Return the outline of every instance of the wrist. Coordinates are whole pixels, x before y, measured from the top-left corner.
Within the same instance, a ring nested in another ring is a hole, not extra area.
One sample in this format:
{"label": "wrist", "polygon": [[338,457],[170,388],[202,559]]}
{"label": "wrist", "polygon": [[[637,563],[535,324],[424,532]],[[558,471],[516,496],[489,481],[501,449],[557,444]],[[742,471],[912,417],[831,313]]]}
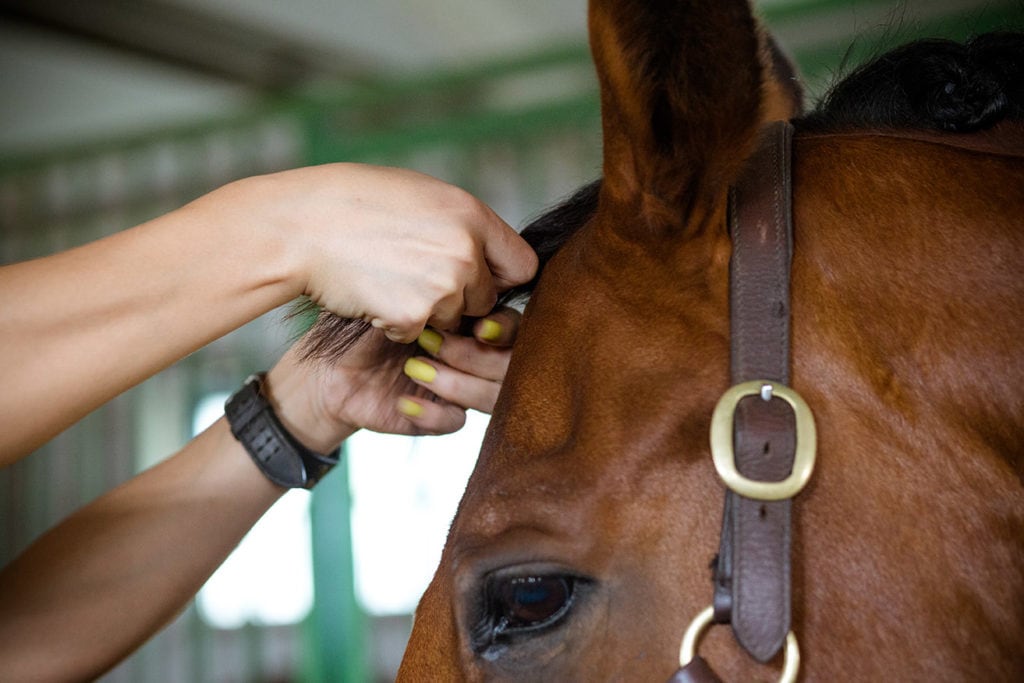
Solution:
{"label": "wrist", "polygon": [[316,363],[301,363],[293,358],[293,352],[289,352],[277,365],[268,372],[264,384],[264,390],[281,423],[298,441],[311,450],[322,453],[331,452],[359,428],[333,417],[324,408],[323,401],[318,399],[317,390],[322,391],[323,378]]}
{"label": "wrist", "polygon": [[286,189],[277,174],[246,177],[232,182],[195,201],[195,206],[202,207],[207,219],[195,223],[213,223],[214,230],[204,229],[204,234],[218,234],[225,242],[222,253],[235,254],[241,271],[234,274],[242,281],[257,277],[253,285],[262,288],[273,287],[278,305],[291,301],[305,293],[308,282],[307,248],[303,243],[304,233],[293,225],[288,212],[296,209],[289,205]]}

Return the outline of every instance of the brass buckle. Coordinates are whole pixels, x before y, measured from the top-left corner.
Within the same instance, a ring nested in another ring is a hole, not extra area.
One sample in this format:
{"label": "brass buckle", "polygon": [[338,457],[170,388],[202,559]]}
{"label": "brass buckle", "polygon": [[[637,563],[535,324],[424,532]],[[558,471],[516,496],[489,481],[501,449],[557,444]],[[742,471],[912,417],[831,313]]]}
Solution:
{"label": "brass buckle", "polygon": [[[714,613],[714,606],[709,606],[697,615],[688,627],[684,634],[680,650],[680,667],[685,668],[695,657],[699,642],[707,628],[712,624]],[[799,671],[800,655],[797,639],[792,630],[787,633],[783,669],[779,679],[779,683],[795,683]]]}
{"label": "brass buckle", "polygon": [[[800,395],[790,388],[779,383],[762,380],[755,380],[737,384],[726,391],[717,403],[712,416],[710,434],[711,451],[716,470],[727,487],[739,495],[755,500],[774,501],[792,498],[804,488],[811,476],[816,458],[816,428],[812,412]],[[796,445],[792,471],[786,479],[776,482],[755,481],[740,474],[735,464],[733,425],[736,407],[743,398],[759,395],[765,400],[769,400],[774,396],[786,401],[793,409],[796,420]]]}

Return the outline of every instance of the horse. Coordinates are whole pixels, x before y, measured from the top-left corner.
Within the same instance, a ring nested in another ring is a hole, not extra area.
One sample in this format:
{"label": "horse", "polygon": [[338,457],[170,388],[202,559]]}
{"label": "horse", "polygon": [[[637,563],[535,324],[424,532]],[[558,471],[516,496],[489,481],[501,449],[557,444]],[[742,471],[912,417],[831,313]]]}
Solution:
{"label": "horse", "polygon": [[[422,597],[398,680],[665,680],[676,670],[681,636],[711,601],[723,492],[707,436],[719,399],[730,388],[730,193],[758,145],[760,130],[788,107],[775,52],[744,1],[716,0],[684,2],[592,0],[588,27],[601,88],[604,147],[603,176],[523,235],[535,239],[546,263],[532,290],[505,384],[434,579]],[[792,505],[792,633],[799,637],[800,675],[806,680],[1024,680],[1024,450],[1024,132],[1020,123],[1024,41],[1009,34],[980,38],[967,46],[928,40],[883,56],[836,88],[819,111],[792,121],[792,241],[789,360],[792,388],[813,411],[817,446],[815,472]],[[700,656],[728,680],[772,678],[785,657],[777,650],[755,660],[722,628],[711,628],[699,644]]]}
{"label": "horse", "polygon": [[[788,322],[786,384],[766,385],[768,396],[741,398],[773,404],[789,390],[812,415],[817,439],[798,432],[795,443],[816,442],[813,471],[785,514],[792,520],[785,628],[797,639],[802,680],[1024,680],[1024,227],[1024,129],[1021,124],[1024,42],[1018,34],[997,34],[966,44],[927,40],[883,56],[836,87],[817,111],[799,117],[790,73],[745,1],[590,0],[588,28],[601,90],[604,175],[524,232],[545,262],[531,293],[504,386],[435,575],[417,610],[398,680],[617,681],[680,680],[680,641],[689,633],[691,650],[726,681],[778,677],[789,646],[750,655],[725,627],[701,624],[724,566],[720,546],[724,486],[708,435],[720,402],[733,383],[730,265],[735,250],[730,196],[773,121],[791,119],[792,254],[788,279],[789,297],[770,312]],[[754,518],[770,509],[754,500]]]}

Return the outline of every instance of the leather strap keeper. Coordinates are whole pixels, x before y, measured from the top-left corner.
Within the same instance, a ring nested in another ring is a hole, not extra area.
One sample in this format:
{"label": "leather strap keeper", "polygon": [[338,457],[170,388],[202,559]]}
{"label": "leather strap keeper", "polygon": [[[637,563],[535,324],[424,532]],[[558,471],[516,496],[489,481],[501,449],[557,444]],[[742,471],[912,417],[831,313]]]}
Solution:
{"label": "leather strap keeper", "polygon": [[684,667],[679,669],[666,683],[722,683],[721,679],[717,676],[704,659],[698,655]]}
{"label": "leather strap keeper", "polygon": [[243,446],[266,477],[274,483],[282,487],[311,489],[340,460],[340,447],[328,455],[319,454],[305,447],[287,431],[276,415],[263,390],[263,384],[266,373],[250,375],[243,385],[225,404],[225,413],[234,436]]}

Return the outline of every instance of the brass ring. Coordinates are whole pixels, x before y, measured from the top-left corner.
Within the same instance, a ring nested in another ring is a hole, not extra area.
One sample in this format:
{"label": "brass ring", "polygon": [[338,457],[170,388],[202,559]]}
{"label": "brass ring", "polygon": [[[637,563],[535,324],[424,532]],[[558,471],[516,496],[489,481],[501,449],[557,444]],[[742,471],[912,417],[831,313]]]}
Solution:
{"label": "brass ring", "polygon": [[[714,606],[709,606],[697,615],[685,631],[680,650],[680,667],[685,668],[695,657],[699,642],[707,628],[712,624],[714,613]],[[796,636],[792,630],[787,633],[783,668],[778,683],[795,683],[799,671],[800,655]]]}
{"label": "brass ring", "polygon": [[[719,476],[728,488],[740,495],[750,499],[772,501],[792,498],[807,484],[813,471],[816,455],[816,429],[813,415],[808,405],[797,392],[782,384],[765,380],[755,380],[735,385],[725,392],[716,405],[712,417],[710,433],[710,443],[713,460]],[[742,398],[759,395],[763,398],[777,397],[787,402],[794,411],[796,426],[796,444],[792,471],[786,479],[777,482],[752,480],[740,474],[735,463],[734,438],[733,432],[735,411]]]}

